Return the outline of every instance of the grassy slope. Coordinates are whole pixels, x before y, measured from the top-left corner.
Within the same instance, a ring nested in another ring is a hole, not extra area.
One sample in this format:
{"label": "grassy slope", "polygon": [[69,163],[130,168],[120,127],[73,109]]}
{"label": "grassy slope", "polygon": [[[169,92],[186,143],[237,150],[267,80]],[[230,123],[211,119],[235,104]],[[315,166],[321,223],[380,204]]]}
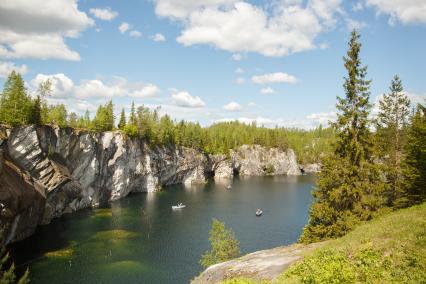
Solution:
{"label": "grassy slope", "polygon": [[[426,203],[421,205],[405,209],[382,216],[365,224],[361,225],[344,237],[331,241],[307,256],[301,261],[293,265],[281,275],[275,283],[358,283],[362,282],[375,283],[387,283],[391,282],[404,283],[426,283]],[[233,279],[222,282],[228,284],[257,283],[249,279]]]}

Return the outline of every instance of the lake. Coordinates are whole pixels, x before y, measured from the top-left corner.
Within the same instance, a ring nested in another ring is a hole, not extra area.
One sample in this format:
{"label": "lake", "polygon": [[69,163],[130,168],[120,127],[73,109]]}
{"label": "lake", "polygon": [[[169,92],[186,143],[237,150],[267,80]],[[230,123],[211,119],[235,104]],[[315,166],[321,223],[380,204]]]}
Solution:
{"label": "lake", "polygon": [[[39,227],[33,236],[12,246],[12,255],[20,271],[29,265],[32,283],[187,283],[203,270],[198,262],[202,253],[209,249],[208,235],[213,217],[225,222],[227,229],[231,227],[240,243],[242,254],[255,251],[289,244],[296,241],[308,219],[308,211],[312,198],[310,193],[315,182],[315,175],[287,176],[236,178],[230,182],[232,189],[227,189],[229,182],[210,182],[206,184],[188,186],[180,185],[168,187],[161,192],[132,194],[125,198],[96,209],[87,209],[53,220],[51,224]],[[171,206],[180,202],[187,207],[179,210],[172,210]],[[260,217],[255,217],[256,208],[262,208],[264,214]]]}

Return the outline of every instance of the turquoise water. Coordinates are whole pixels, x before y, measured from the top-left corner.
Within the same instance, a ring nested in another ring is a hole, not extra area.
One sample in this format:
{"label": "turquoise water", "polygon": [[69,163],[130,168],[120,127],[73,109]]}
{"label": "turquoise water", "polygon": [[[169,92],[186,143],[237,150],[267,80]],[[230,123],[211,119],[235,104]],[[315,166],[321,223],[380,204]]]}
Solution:
{"label": "turquoise water", "polygon": [[[239,241],[243,253],[289,244],[297,241],[303,227],[307,222],[309,206],[312,200],[310,192],[315,181],[315,177],[310,175],[294,177],[281,176],[273,177],[257,177],[232,180],[232,189],[226,190],[227,184],[210,182],[204,185],[186,187],[182,185],[169,187],[160,192],[133,194],[121,200],[108,204],[101,208],[84,210],[55,219],[51,224],[39,227],[35,235],[13,246],[11,252],[21,271],[29,265],[32,283],[187,283],[199,273],[202,269],[198,262],[202,253],[209,249],[208,236],[212,218],[216,218],[225,222],[226,226],[233,229]],[[170,207],[180,202],[186,204],[187,208],[177,211]],[[256,208],[263,208],[263,216],[255,217]]]}

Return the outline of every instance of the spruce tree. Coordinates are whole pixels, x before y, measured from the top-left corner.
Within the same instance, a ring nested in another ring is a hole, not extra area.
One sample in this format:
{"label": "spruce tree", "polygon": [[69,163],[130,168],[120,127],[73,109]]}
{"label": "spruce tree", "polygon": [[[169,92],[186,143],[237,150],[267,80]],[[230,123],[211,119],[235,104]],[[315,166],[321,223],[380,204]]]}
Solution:
{"label": "spruce tree", "polygon": [[401,192],[403,179],[401,167],[402,153],[405,137],[405,132],[409,117],[410,109],[410,101],[403,91],[402,83],[399,77],[395,75],[391,83],[389,94],[384,94],[382,99],[379,102],[379,112],[377,117],[376,130],[378,154],[386,166],[386,172],[389,188],[387,193],[388,205],[392,205],[397,195]]}
{"label": "spruce tree", "polygon": [[117,125],[120,130],[123,130],[126,125],[126,120],[124,108],[123,107],[120,115],[120,119],[118,125]]}
{"label": "spruce tree", "polygon": [[405,158],[402,164],[402,171],[404,179],[402,191],[397,197],[396,204],[397,207],[404,207],[420,203],[426,200],[426,107],[419,104],[414,115],[411,119],[411,124],[408,129],[407,134],[407,141],[405,145]]}
{"label": "spruce tree", "polygon": [[0,122],[2,122],[14,126],[23,125],[29,123],[31,116],[31,112],[32,104],[31,99],[28,95],[25,87],[24,82],[20,74],[14,71],[12,71],[5,82],[3,92],[0,99]]}
{"label": "spruce tree", "polygon": [[370,219],[378,209],[383,206],[382,194],[385,187],[381,179],[377,166],[373,163],[371,134],[369,130],[369,115],[371,107],[369,100],[369,91],[370,81],[366,79],[367,67],[362,67],[360,55],[361,47],[359,34],[353,30],[348,46],[347,55],[343,58],[347,76],[344,80],[345,97],[337,97],[337,108],[339,112],[336,121],[333,125],[336,133],[336,142],[334,146],[334,152],[322,161],[323,166],[319,178],[317,186],[313,193],[315,200],[311,207],[309,223],[305,228],[300,241],[305,242],[311,242],[336,237],[343,235],[353,228],[359,221]]}
{"label": "spruce tree", "polygon": [[129,125],[136,126],[136,118],[135,105],[133,100],[132,102],[130,114],[129,123],[128,123]]}

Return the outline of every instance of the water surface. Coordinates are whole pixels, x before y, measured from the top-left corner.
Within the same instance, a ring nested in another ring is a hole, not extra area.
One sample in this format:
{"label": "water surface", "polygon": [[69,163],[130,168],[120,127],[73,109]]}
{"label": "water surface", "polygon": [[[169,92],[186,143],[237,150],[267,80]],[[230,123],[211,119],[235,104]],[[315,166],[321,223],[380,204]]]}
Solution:
{"label": "water surface", "polygon": [[[206,184],[186,187],[182,185],[169,187],[161,192],[133,194],[121,200],[108,204],[101,208],[84,210],[55,219],[51,224],[39,227],[33,236],[13,246],[13,257],[21,269],[29,265],[32,283],[187,283],[199,273],[202,269],[198,263],[201,254],[209,248],[208,238],[212,217],[225,222],[227,227],[233,229],[244,253],[293,243],[297,240],[308,217],[308,208],[312,199],[310,192],[315,181],[315,177],[310,175],[294,177],[281,176],[273,177],[256,177],[231,180],[232,189],[226,190],[228,183],[218,183],[210,182]],[[170,207],[180,202],[186,204],[187,208],[177,211]],[[256,208],[263,208],[263,216],[255,217]]]}

